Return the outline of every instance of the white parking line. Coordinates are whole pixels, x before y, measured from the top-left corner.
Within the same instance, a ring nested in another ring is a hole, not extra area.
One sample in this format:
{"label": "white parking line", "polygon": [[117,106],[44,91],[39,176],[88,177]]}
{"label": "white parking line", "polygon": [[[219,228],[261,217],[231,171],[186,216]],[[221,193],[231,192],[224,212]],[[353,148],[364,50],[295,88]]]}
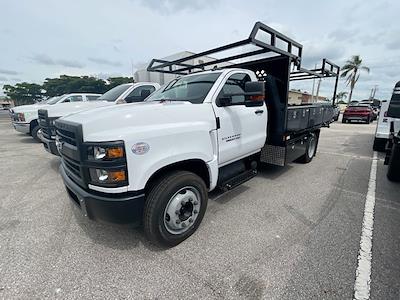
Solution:
{"label": "white parking line", "polygon": [[372,253],[372,246],[373,230],[374,216],[375,198],[376,186],[377,160],[377,152],[374,152],[371,168],[367,195],[365,203],[361,237],[358,259],[358,264],[356,272],[356,278],[354,288],[354,300],[369,299],[370,293]]}

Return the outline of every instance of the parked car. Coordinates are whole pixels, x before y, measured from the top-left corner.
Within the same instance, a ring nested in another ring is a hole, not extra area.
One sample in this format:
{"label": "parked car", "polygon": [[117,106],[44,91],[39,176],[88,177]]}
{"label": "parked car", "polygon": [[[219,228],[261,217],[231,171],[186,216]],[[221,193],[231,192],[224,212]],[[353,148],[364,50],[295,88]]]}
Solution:
{"label": "parked car", "polygon": [[46,101],[31,105],[24,105],[15,107],[10,110],[14,129],[18,131],[23,133],[30,134],[35,140],[40,141],[39,133],[40,127],[38,121],[38,109],[50,107],[61,103],[74,102],[90,101],[97,100],[102,94],[76,93],[71,94],[66,94],[61,96],[53,97]]}
{"label": "parked car", "polygon": [[389,138],[390,130],[390,125],[393,119],[392,118],[387,116],[387,112],[389,107],[389,101],[382,101],[381,106],[380,114],[378,119],[373,146],[373,150],[378,151],[385,151],[385,147],[387,142]]}
{"label": "parked car", "polygon": [[113,88],[94,101],[88,101],[76,103],[65,103],[49,107],[45,109],[39,109],[38,114],[39,120],[39,124],[41,128],[41,139],[46,150],[55,155],[59,155],[56,144],[56,136],[54,123],[56,119],[74,113],[99,107],[110,106],[115,104],[126,103],[141,102],[160,87],[159,83],[145,82],[141,82],[137,83],[132,83],[122,84]]}
{"label": "parked car", "polygon": [[358,104],[356,105],[352,105],[346,108],[343,114],[342,123],[344,123],[354,121],[363,121],[367,123],[368,124],[373,121],[373,111],[371,107],[369,105],[365,104]]}
{"label": "parked car", "polygon": [[335,105],[334,110],[334,115],[333,119],[334,121],[338,121],[340,114],[340,110],[339,106]]}

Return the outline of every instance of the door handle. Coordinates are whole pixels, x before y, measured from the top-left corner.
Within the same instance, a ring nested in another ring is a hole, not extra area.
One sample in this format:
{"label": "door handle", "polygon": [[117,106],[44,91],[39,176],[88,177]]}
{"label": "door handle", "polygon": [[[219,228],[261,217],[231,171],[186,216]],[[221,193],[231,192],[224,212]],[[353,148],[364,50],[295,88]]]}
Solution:
{"label": "door handle", "polygon": [[261,114],[265,111],[261,110],[257,110],[256,109],[255,114]]}

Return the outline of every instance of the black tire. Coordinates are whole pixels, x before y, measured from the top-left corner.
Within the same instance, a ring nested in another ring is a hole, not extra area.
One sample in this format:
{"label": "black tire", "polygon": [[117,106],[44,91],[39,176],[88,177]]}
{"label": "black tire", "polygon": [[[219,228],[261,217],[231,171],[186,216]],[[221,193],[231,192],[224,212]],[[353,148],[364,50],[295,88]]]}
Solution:
{"label": "black tire", "polygon": [[[298,159],[298,162],[303,163],[307,163],[311,162],[316,153],[317,149],[318,141],[318,135],[314,134],[316,133],[311,133],[307,140],[306,151],[305,149],[305,154]],[[310,147],[313,147],[313,149],[310,149]]]}
{"label": "black tire", "polygon": [[40,128],[40,127],[41,126],[37,125],[33,127],[30,134],[31,134],[31,135],[37,142],[41,142],[41,141],[38,136],[38,132]]}
{"label": "black tire", "polygon": [[342,123],[346,123],[348,121],[344,118],[342,118]]}
{"label": "black tire", "polygon": [[373,145],[373,149],[374,151],[383,152],[385,151],[386,140],[381,138],[375,138],[374,141]]}
{"label": "black tire", "polygon": [[[175,171],[166,175],[153,184],[148,195],[145,203],[143,219],[144,229],[145,234],[150,241],[155,244],[162,247],[172,247],[177,245],[193,234],[199,226],[204,216],[206,210],[208,199],[207,189],[203,180],[194,173],[186,171]],[[192,225],[188,226],[185,232],[178,234],[174,234],[169,231],[165,224],[164,217],[165,211],[170,201],[178,191],[186,187],[192,187],[198,191],[200,206],[200,210],[195,220]]]}
{"label": "black tire", "polygon": [[400,147],[394,144],[392,150],[388,165],[387,178],[391,181],[399,182],[400,180]]}

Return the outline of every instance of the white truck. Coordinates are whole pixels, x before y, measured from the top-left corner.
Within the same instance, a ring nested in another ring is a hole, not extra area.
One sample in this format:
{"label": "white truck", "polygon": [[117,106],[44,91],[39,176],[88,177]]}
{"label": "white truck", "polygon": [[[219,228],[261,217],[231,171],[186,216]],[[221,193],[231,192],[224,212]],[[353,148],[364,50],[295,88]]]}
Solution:
{"label": "white truck", "polygon": [[377,122],[377,124],[373,146],[373,150],[375,151],[379,151],[383,152],[385,151],[385,147],[388,141],[390,134],[390,125],[393,120],[393,118],[388,117],[387,113],[388,111],[390,101],[383,100],[381,103],[380,112]]}
{"label": "white truck", "polygon": [[13,125],[14,129],[22,133],[30,134],[35,140],[40,141],[40,137],[38,135],[40,128],[38,121],[38,110],[51,107],[54,105],[58,105],[62,103],[90,101],[97,100],[102,94],[80,93],[72,93],[60,96],[54,97],[46,101],[31,105],[24,105],[15,107],[10,111]]}
{"label": "white truck", "polygon": [[388,165],[387,178],[392,181],[400,181],[400,81],[396,83],[390,102],[387,114],[388,117],[392,118],[390,124],[390,129],[389,140],[387,144],[386,151],[385,164]]}
{"label": "white truck", "polygon": [[[209,192],[217,188],[229,190],[255,176],[260,163],[268,163],[282,166],[295,160],[306,163],[311,161],[316,153],[321,127],[329,125],[333,118],[333,106],[329,104],[317,104],[288,107],[289,80],[335,77],[335,95],[340,68],[324,58],[322,68],[311,70],[301,68],[302,45],[261,23],[256,23],[249,38],[238,42],[173,61],[153,59],[147,70],[183,75],[154,93],[142,103],[101,108],[75,114],[56,120],[56,129],[62,161],[60,171],[70,199],[81,209],[82,213],[90,219],[121,223],[134,222],[143,223],[145,234],[154,243],[164,246],[174,246],[190,236],[200,225],[206,210]],[[213,61],[193,65],[184,62],[205,55],[217,54],[226,50],[239,50],[238,54],[229,54]],[[271,38],[263,41],[257,36],[261,31]],[[219,68],[215,65],[225,65],[230,62],[229,67]],[[287,46],[279,49],[283,42]]]}
{"label": "white truck", "polygon": [[137,83],[128,83],[119,85],[111,89],[94,101],[88,101],[76,103],[65,103],[54,106],[44,108],[38,110],[38,122],[41,129],[41,140],[43,143],[45,149],[49,152],[55,155],[59,155],[56,145],[56,135],[54,123],[56,119],[74,113],[98,107],[110,106],[115,104],[141,102],[156,90],[160,88],[159,83],[147,82],[141,82]]}

